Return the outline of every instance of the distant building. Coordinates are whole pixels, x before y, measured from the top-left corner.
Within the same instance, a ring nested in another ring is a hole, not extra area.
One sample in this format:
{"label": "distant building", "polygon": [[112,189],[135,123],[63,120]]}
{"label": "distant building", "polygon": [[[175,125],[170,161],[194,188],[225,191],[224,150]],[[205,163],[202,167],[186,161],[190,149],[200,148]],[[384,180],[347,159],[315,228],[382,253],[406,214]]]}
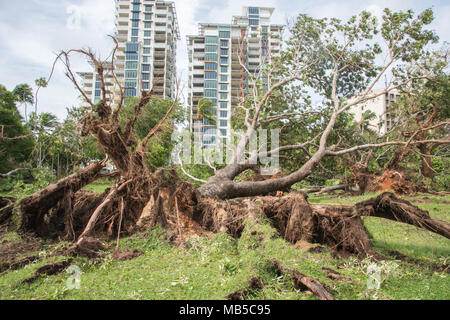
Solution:
{"label": "distant building", "polygon": [[[174,1],[144,0],[115,0],[116,6],[116,28],[115,35],[119,43],[119,48],[116,56],[115,73],[121,85],[125,90],[125,96],[140,96],[142,91],[148,91],[153,87],[155,95],[164,98],[175,98],[176,66],[176,56],[177,42],[180,38],[175,5]],[[101,91],[98,87],[98,76],[93,72],[78,73],[83,79],[84,88],[90,95],[93,102],[99,102]],[[111,95],[118,96],[118,86],[113,82],[109,82],[108,88]],[[111,65],[106,73],[110,72],[107,81],[112,80]]]}
{"label": "distant building", "polygon": [[[243,12],[241,16],[233,16],[231,24],[200,23],[199,34],[187,36],[189,60],[189,88],[188,101],[190,109],[190,131],[202,134],[202,145],[207,146],[215,146],[217,139],[229,139],[231,127],[231,110],[238,105],[247,88],[249,73],[255,74],[260,71],[260,67],[265,63],[270,63],[272,58],[280,53],[281,41],[283,26],[269,24],[275,8],[251,7],[243,7]],[[216,121],[212,122],[202,118],[198,111],[198,103],[203,98],[211,100],[213,104],[212,112],[216,117]]]}
{"label": "distant building", "polygon": [[[382,135],[392,129],[394,125],[398,120],[393,109],[394,104],[398,101],[400,95],[397,90],[393,90],[388,93],[382,94],[375,98],[361,103],[354,106],[349,109],[349,112],[353,114],[357,122],[362,122],[364,113],[369,110],[375,114],[377,118],[369,120],[369,125],[381,135]],[[386,89],[378,89],[372,91],[369,95],[378,95]],[[351,98],[349,102],[355,101],[356,98]]]}

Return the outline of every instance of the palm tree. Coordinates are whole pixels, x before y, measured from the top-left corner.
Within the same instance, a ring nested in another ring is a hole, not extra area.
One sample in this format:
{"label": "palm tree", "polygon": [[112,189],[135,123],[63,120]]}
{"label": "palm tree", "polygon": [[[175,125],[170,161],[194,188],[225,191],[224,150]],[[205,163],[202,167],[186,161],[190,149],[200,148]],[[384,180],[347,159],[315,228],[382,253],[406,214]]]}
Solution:
{"label": "palm tree", "polygon": [[36,80],[35,79],[35,83],[38,88],[36,92],[35,108],[35,112],[37,115],[38,103],[38,94],[40,89],[42,88],[46,88],[48,85],[48,83],[46,79],[42,77]]}
{"label": "palm tree", "polygon": [[23,105],[25,106],[25,119],[26,123],[28,121],[27,116],[27,105],[29,104],[33,104],[34,100],[32,89],[28,84],[18,84],[13,91],[13,93],[18,101]]}

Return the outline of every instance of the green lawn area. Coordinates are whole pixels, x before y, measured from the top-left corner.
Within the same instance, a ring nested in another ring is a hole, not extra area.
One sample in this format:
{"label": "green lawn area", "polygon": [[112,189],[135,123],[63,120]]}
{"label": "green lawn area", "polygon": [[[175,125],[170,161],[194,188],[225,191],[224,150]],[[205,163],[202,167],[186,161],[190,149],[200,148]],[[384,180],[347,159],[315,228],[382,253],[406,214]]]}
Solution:
{"label": "green lawn area", "polygon": [[[249,280],[256,276],[265,284],[262,290],[248,289],[247,299],[317,299],[314,295],[296,290],[288,277],[278,276],[271,266],[270,261],[275,258],[287,267],[294,268],[305,274],[319,279],[337,299],[450,299],[450,280],[447,272],[432,270],[431,263],[442,265],[449,262],[450,252],[450,240],[431,233],[398,223],[375,218],[365,218],[364,222],[369,232],[376,250],[383,254],[393,249],[422,261],[422,266],[398,260],[391,260],[377,263],[384,280],[379,290],[368,290],[368,269],[374,262],[351,257],[343,258],[333,256],[329,249],[319,253],[305,252],[292,246],[280,237],[267,220],[259,224],[249,220],[240,240],[224,234],[218,234],[208,238],[191,238],[186,248],[172,247],[160,229],[151,230],[144,236],[137,235],[120,240],[120,248],[125,249],[140,249],[144,255],[130,261],[114,261],[109,251],[103,259],[91,260],[76,257],[71,264],[78,266],[82,272],[80,289],[68,289],[66,282],[71,275],[64,272],[56,275],[43,277],[30,284],[20,283],[41,266],[55,260],[68,258],[50,256],[50,252],[56,249],[44,242],[41,253],[42,259],[21,269],[0,274],[0,299],[148,299],[152,300],[173,299],[224,299],[230,293],[249,288]],[[418,195],[406,199],[429,211],[433,218],[450,221],[450,197],[437,197],[429,195]],[[325,196],[310,196],[311,203],[334,204],[352,204],[374,196],[370,194],[362,197],[340,198]],[[352,279],[352,283],[330,280],[322,268],[331,268]],[[14,233],[6,233],[0,241],[0,251],[6,239],[9,245],[20,240]],[[108,185],[90,186],[90,190],[102,192]],[[429,203],[422,202],[424,197],[429,198]]]}

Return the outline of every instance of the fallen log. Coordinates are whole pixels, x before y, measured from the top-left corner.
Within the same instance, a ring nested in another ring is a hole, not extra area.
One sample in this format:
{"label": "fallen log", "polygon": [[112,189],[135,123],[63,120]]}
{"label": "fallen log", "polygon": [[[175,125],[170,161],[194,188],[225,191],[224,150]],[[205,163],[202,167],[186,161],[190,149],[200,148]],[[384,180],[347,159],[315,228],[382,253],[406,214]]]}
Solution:
{"label": "fallen log", "polygon": [[[58,204],[65,199],[67,199],[67,195],[73,194],[97,179],[101,169],[105,166],[107,159],[93,164],[83,169],[79,172],[71,175],[56,182],[36,193],[19,201],[18,206],[20,210],[22,219],[20,229],[25,232],[30,232],[38,234],[40,236],[46,236],[48,232],[46,223],[44,221],[45,215],[53,208],[57,207]],[[70,212],[72,208],[65,208]]]}
{"label": "fallen log", "polygon": [[313,194],[320,195],[331,192],[339,190],[346,190],[350,187],[349,186],[348,184],[339,184],[341,185],[337,185],[323,188],[319,191]]}
{"label": "fallen log", "polygon": [[297,270],[288,268],[280,264],[280,262],[275,259],[271,261],[274,268],[278,275],[284,275],[289,277],[293,279],[295,288],[303,291],[310,290],[314,294],[321,300],[334,300],[334,297],[327,291],[322,283],[318,280],[314,278],[304,275]]}
{"label": "fallen log", "polygon": [[356,204],[355,206],[357,214],[361,216],[379,217],[412,225],[438,234],[450,239],[450,224],[444,221],[433,219],[430,216],[428,212],[421,209],[407,201],[397,198],[393,193],[384,193],[379,196]]}
{"label": "fallen log", "polygon": [[13,208],[14,202],[15,204],[16,199],[8,197],[0,197],[0,225],[8,221],[12,214]]}

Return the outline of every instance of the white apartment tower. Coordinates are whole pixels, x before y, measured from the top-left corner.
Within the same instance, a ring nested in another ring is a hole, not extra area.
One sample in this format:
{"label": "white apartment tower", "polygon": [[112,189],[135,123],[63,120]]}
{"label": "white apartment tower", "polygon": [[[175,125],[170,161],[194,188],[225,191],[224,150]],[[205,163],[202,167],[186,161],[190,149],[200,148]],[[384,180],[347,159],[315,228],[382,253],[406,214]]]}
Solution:
{"label": "white apartment tower", "polygon": [[[180,38],[175,5],[173,1],[146,0],[115,0],[116,6],[116,26],[115,35],[119,43],[119,48],[116,55],[115,72],[122,86],[125,90],[125,96],[140,96],[142,91],[148,91],[153,88],[154,94],[162,98],[174,98],[175,93],[176,69],[176,58],[177,42]],[[99,102],[101,93],[98,77],[94,72],[78,73],[84,79],[84,88],[94,103]],[[112,79],[111,66],[105,65],[107,85],[109,90],[109,95],[117,96],[117,87]]]}
{"label": "white apartment tower", "polygon": [[[201,23],[199,29],[199,35],[187,36],[189,61],[189,90],[188,101],[190,108],[190,128],[192,132],[201,133],[203,147],[214,146],[219,139],[229,139],[231,128],[231,113],[233,108],[237,106],[244,95],[247,87],[249,73],[255,74],[260,71],[261,66],[270,62],[273,57],[278,55],[280,51],[283,26],[270,24],[274,8],[252,7],[243,7],[243,14],[239,16],[233,16],[231,24]],[[217,116],[216,121],[210,121],[202,118],[198,111],[198,102],[203,98],[211,100],[213,104],[211,112]]]}
{"label": "white apartment tower", "polygon": [[[353,114],[356,121],[359,122],[364,121],[363,117],[366,111],[370,111],[374,113],[376,117],[368,122],[371,128],[371,129],[376,131],[379,135],[383,135],[392,129],[398,120],[396,117],[395,108],[395,104],[401,96],[398,90],[393,90],[384,94],[385,89],[377,89],[370,92],[369,94],[377,97],[367,101],[358,104],[350,108],[349,112]],[[355,101],[356,97],[349,99],[349,103]]]}

